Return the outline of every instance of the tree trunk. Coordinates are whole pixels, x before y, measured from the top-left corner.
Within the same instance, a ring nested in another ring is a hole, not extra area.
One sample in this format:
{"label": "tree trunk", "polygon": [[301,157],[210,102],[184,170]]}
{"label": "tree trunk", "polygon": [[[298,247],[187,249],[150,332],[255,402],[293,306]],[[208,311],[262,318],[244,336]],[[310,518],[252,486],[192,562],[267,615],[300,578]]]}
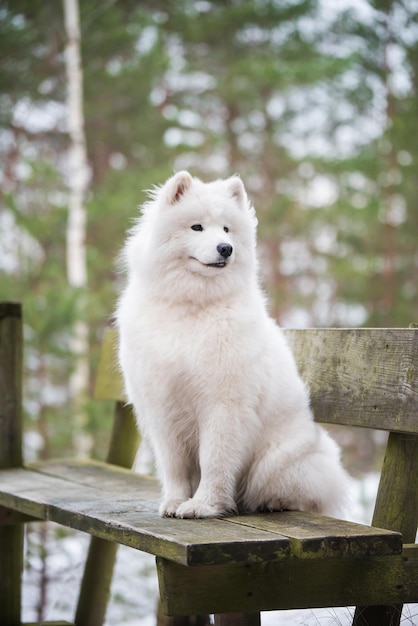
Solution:
{"label": "tree trunk", "polygon": [[86,232],[87,221],[85,199],[90,176],[85,143],[83,105],[82,71],[80,53],[80,36],[78,0],[63,0],[67,41],[65,58],[66,62],[67,88],[67,122],[70,142],[68,160],[68,184],[69,194],[66,245],[67,278],[70,286],[77,290],[77,318],[73,328],[72,349],[75,356],[75,364],[69,383],[71,397],[74,403],[75,413],[75,422],[74,443],[78,454],[87,455],[91,446],[90,441],[85,432],[86,421],[85,402],[87,395],[89,377],[88,342],[88,330],[86,305],[87,275]]}

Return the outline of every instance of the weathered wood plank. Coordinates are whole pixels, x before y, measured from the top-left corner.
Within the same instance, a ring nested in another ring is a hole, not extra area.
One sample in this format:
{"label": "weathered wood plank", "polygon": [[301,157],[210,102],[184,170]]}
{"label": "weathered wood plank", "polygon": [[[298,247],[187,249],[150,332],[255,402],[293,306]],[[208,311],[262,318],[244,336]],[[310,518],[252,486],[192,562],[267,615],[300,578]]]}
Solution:
{"label": "weathered wood plank", "polygon": [[254,613],[236,613],[214,614],[214,626],[260,626],[261,621],[260,618],[260,612]]}
{"label": "weathered wood plank", "polygon": [[418,546],[406,546],[402,555],[369,558],[304,560],[296,559],[237,567],[217,566],[188,568],[157,558],[157,565],[163,609],[169,615],[183,614],[186,610],[195,613],[213,613],[242,612],[249,613],[266,610],[344,606],[385,603],[418,602]]}
{"label": "weathered wood plank", "polygon": [[[75,625],[72,621],[71,623],[67,621],[48,621],[42,623],[42,626],[75,626]],[[39,626],[39,623],[26,623],[21,626]]]}
{"label": "weathered wood plank", "polygon": [[388,534],[387,530],[358,524],[347,521],[311,514],[307,515],[298,511],[287,511],[260,515],[252,515],[229,518],[235,523],[247,526],[254,526],[260,529],[272,532],[276,531],[290,539],[292,548],[292,555],[302,558],[336,558],[361,556],[381,556],[400,553],[402,549],[402,535],[398,533]]}
{"label": "weathered wood plank", "polygon": [[116,402],[113,426],[108,453],[106,459],[107,463],[124,467],[131,468],[135,460],[136,453],[141,440],[140,434],[136,424],[133,408],[129,405],[118,401]]}
{"label": "weathered wood plank", "polygon": [[[136,498],[126,492],[123,481],[112,491],[104,491],[98,488],[79,484],[25,469],[21,470],[6,470],[1,473],[0,484],[1,500],[4,506],[86,532],[99,537],[120,543],[189,565],[202,564],[258,562],[289,557],[290,540],[277,534],[249,527],[243,536],[242,528],[225,520],[191,520],[161,519],[158,514],[158,500],[140,496]],[[138,484],[143,484],[145,480],[155,483],[154,479],[141,477]],[[126,473],[119,468],[115,468],[115,474]]]}
{"label": "weathered wood plank", "polygon": [[118,544],[93,536],[90,539],[89,551],[87,557],[75,615],[75,623],[80,625],[93,626],[100,626],[104,623],[111,585],[114,565],[118,548]]}
{"label": "weathered wood plank", "polygon": [[[402,547],[402,538],[399,533],[377,528],[313,514],[307,514],[296,511],[228,517],[222,520],[288,537],[292,547],[292,554],[301,558],[340,558],[345,556],[394,554],[400,552]],[[148,476],[142,476],[129,471],[110,467],[105,463],[71,460],[53,461],[32,465],[42,472],[81,484],[98,485],[104,490],[120,492],[131,495],[141,492],[141,498],[157,500],[159,496],[159,487],[155,478]]]}
{"label": "weathered wood plank", "polygon": [[106,399],[123,402],[126,402],[126,398],[122,376],[117,364],[117,354],[118,338],[116,328],[106,328],[104,333],[99,363],[96,380],[95,391],[95,397],[98,399]]}
{"label": "weathered wood plank", "polygon": [[4,507],[0,505],[0,526],[9,526],[19,524],[27,523],[33,521],[40,521],[36,518],[30,517],[21,513],[12,510]]}
{"label": "weathered wood plank", "polygon": [[158,481],[155,477],[136,473],[129,469],[103,462],[84,459],[52,459],[48,461],[36,462],[27,466],[28,469],[33,470],[45,475],[63,479],[75,484],[94,487],[103,491],[118,492],[126,495],[141,493],[141,497],[147,499],[158,499],[160,494],[160,487]]}
{"label": "weathered wood plank", "polygon": [[[21,306],[16,303],[0,303],[0,458],[0,468],[19,467],[22,463],[22,313]],[[21,586],[21,574],[23,566],[23,529],[22,524],[11,526],[0,526],[0,614],[2,622],[5,626],[20,624]]]}
{"label": "weathered wood plank", "polygon": [[[42,626],[75,626],[75,625],[72,621],[71,623],[67,621],[48,621],[42,623]],[[39,623],[26,623],[21,626],[39,626]]]}
{"label": "weathered wood plank", "polygon": [[322,422],[362,426],[372,428],[410,433],[418,433],[417,411],[418,407],[418,329],[311,329],[307,330],[286,330],[285,334],[294,353],[302,376],[310,388],[312,405],[316,419]]}
{"label": "weathered wood plank", "polygon": [[4,526],[0,527],[0,608],[1,624],[7,626],[20,624],[21,586],[21,577],[23,566],[23,542],[24,538],[22,525],[16,526]]}
{"label": "weathered wood plank", "polygon": [[390,433],[381,475],[372,523],[388,529],[402,532],[404,542],[409,543],[415,540],[418,521],[418,436]]}
{"label": "weathered wood plank", "polygon": [[[402,613],[403,605],[380,605],[372,607],[359,607],[356,609],[352,624],[352,626],[394,626],[400,623]],[[406,618],[405,622],[415,626],[415,622]]]}
{"label": "weathered wood plank", "polygon": [[[88,552],[83,574],[75,616],[76,623],[88,626],[102,626],[105,619],[118,544],[107,540],[92,536],[90,540]],[[130,469],[134,461],[140,438],[132,408],[120,402],[116,402],[115,407],[113,427],[106,462]],[[96,576],[99,571],[101,576]]]}
{"label": "weathered wood plank", "polygon": [[0,437],[0,468],[17,467],[22,465],[22,399],[22,313],[21,306],[16,303],[8,303],[0,302]]}
{"label": "weathered wood plank", "polygon": [[156,626],[211,626],[210,615],[200,615],[172,616],[168,616],[164,614],[161,607],[160,601],[158,604]]}
{"label": "weathered wood plank", "polygon": [[[235,517],[211,520],[188,520],[162,519],[157,515],[159,491],[157,481],[153,477],[140,476],[121,468],[90,462],[86,463],[84,476],[82,462],[60,463],[37,464],[37,471],[25,470],[11,470],[2,473],[0,491],[3,504],[24,513],[70,526],[108,540],[114,541],[189,565],[224,563],[242,563],[268,561],[288,557],[292,547],[292,555],[307,558],[337,558],[347,556],[398,553],[401,546],[401,537],[396,533],[372,529],[347,522],[340,522],[327,518],[294,512]],[[62,478],[48,474],[51,472],[61,474]]]}
{"label": "weathered wood plank", "polygon": [[[402,533],[404,541],[408,543],[415,541],[418,521],[418,436],[399,433],[390,433],[381,475],[372,523],[389,529],[396,530]],[[379,624],[379,626],[399,626],[402,612],[402,605],[393,606],[367,607],[358,607],[354,617],[353,626],[361,626],[369,624]]]}

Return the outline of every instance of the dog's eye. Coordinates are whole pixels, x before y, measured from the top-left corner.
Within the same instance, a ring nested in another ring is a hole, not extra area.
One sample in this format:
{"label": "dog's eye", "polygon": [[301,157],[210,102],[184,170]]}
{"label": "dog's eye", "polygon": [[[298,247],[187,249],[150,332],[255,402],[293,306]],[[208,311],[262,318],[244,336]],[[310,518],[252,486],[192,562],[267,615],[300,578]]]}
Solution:
{"label": "dog's eye", "polygon": [[204,230],[202,225],[200,224],[195,224],[191,226],[191,229],[195,231],[202,231]]}
{"label": "dog's eye", "polygon": [[226,226],[224,226],[224,232],[228,233],[229,232],[229,228]]}

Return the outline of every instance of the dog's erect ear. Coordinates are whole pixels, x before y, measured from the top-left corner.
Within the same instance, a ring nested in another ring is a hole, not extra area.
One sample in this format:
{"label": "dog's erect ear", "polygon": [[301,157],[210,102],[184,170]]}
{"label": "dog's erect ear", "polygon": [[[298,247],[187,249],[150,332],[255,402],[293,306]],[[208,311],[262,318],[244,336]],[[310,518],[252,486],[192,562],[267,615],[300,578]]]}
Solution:
{"label": "dog's erect ear", "polygon": [[189,172],[185,171],[180,171],[167,181],[164,186],[164,190],[167,197],[168,203],[172,205],[178,202],[183,195],[185,194],[192,184],[192,177]]}
{"label": "dog's erect ear", "polygon": [[228,188],[230,192],[232,197],[237,200],[238,203],[241,208],[247,208],[248,202],[247,195],[242,180],[237,176],[233,176],[227,180]]}

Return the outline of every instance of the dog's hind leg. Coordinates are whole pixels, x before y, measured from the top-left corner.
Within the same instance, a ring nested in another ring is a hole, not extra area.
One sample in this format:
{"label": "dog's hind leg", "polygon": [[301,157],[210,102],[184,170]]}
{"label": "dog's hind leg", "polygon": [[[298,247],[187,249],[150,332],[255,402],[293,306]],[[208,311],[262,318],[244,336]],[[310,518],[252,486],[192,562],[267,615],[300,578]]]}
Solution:
{"label": "dog's hind leg", "polygon": [[250,469],[247,481],[241,487],[240,507],[245,511],[268,510],[295,510],[315,512],[331,516],[342,511],[349,487],[349,478],[340,463],[338,447],[323,430],[318,428],[318,437],[304,442],[299,441],[296,445],[291,444],[270,446],[263,456]]}

